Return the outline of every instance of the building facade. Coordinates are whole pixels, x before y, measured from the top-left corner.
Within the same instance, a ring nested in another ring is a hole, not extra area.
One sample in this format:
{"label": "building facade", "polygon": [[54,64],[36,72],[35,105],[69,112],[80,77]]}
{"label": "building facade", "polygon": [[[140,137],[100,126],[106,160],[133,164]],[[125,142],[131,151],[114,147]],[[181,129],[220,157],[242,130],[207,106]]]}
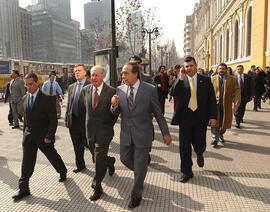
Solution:
{"label": "building facade", "polygon": [[[33,59],[37,61],[51,62],[68,63],[81,63],[81,44],[80,23],[71,19],[70,18],[70,0],[64,0],[58,1],[64,3],[62,5],[58,4],[57,1],[47,0],[39,0],[37,4],[31,6],[33,31]],[[61,6],[67,11],[63,12]],[[61,13],[61,10],[64,14],[55,14],[57,13]]]}
{"label": "building facade", "polygon": [[194,47],[193,48],[194,43],[193,36],[194,32],[193,34],[193,16],[186,16],[186,19],[184,29],[184,54],[185,56],[189,55],[193,55],[193,51]]}
{"label": "building facade", "polygon": [[23,59],[26,60],[32,60],[33,58],[33,45],[32,26],[32,17],[31,12],[23,8],[20,8],[20,13],[21,29],[22,45],[22,49]]}
{"label": "building facade", "polygon": [[20,21],[19,10],[18,1],[16,0],[1,0],[0,3],[0,58],[9,58],[20,59],[21,51],[21,38]]}
{"label": "building facade", "polygon": [[270,13],[269,2],[270,0],[201,0],[199,4],[195,6],[193,15],[194,25],[194,55],[197,60],[200,67],[210,70],[216,68],[219,63],[224,62],[234,69],[240,64],[244,65],[246,71],[248,71],[253,64],[261,67],[264,69],[269,64],[270,58],[269,11]]}

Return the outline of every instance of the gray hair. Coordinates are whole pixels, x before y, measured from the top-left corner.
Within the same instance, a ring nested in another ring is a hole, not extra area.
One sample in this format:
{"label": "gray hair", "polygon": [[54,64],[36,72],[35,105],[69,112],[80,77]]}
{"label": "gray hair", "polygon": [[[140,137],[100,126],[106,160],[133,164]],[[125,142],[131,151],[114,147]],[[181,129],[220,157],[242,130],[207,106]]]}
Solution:
{"label": "gray hair", "polygon": [[92,67],[90,71],[91,71],[91,75],[93,71],[97,69],[101,69],[103,75],[106,75],[105,69],[100,65],[95,65],[97,66]]}

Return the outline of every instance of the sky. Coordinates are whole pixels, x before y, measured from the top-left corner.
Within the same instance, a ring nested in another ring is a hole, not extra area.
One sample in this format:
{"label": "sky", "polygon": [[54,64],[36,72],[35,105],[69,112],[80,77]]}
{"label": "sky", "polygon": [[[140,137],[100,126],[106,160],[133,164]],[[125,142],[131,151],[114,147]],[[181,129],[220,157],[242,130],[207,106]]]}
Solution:
{"label": "sky", "polygon": [[[177,51],[182,57],[183,55],[184,26],[185,20],[186,15],[191,15],[193,11],[194,5],[200,1],[198,0],[191,0],[187,1],[183,0],[141,0],[142,6],[144,9],[149,8],[156,7],[156,14],[160,22],[160,27],[162,27],[162,32],[163,36],[161,39],[161,44],[165,44],[167,40],[174,40],[176,45]],[[84,28],[84,12],[83,5],[92,0],[71,0],[71,14],[73,19],[81,23],[81,28]],[[25,7],[31,4],[33,0],[19,0],[20,7]],[[117,0],[116,5],[117,7]]]}

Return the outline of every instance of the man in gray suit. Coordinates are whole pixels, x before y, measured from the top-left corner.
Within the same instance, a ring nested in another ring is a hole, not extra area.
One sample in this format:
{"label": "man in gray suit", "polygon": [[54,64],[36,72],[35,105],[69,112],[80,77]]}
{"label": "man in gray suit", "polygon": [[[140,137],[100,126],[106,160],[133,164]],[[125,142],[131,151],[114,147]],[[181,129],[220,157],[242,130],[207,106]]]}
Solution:
{"label": "man in gray suit", "polygon": [[14,125],[12,128],[13,129],[19,128],[19,116],[22,115],[23,111],[22,102],[22,98],[25,94],[26,92],[24,84],[24,82],[19,76],[19,71],[15,70],[13,70],[12,73],[12,81],[9,88],[10,90],[10,101],[12,109],[12,113],[13,117]]}
{"label": "man in gray suit", "polygon": [[65,118],[65,126],[69,128],[69,131],[73,145],[75,154],[75,159],[77,168],[72,171],[75,173],[77,173],[85,169],[84,150],[84,146],[86,145],[85,124],[85,111],[80,111],[78,108],[78,102],[82,88],[91,83],[86,80],[86,67],[82,64],[76,64],[74,70],[75,76],[77,81],[68,87],[68,100],[66,113]]}
{"label": "man in gray suit", "polygon": [[125,166],[133,171],[134,171],[135,180],[131,196],[131,200],[128,206],[130,208],[134,208],[140,205],[142,196],[144,180],[146,176],[148,163],[149,149],[151,146],[154,139],[153,131],[154,129],[152,121],[152,113],[153,113],[160,127],[163,137],[164,143],[168,145],[171,143],[171,138],[166,121],[162,113],[158,99],[156,87],[139,79],[140,77],[138,64],[129,62],[123,67],[122,74],[125,85],[119,86],[116,92],[117,94],[113,96],[111,103],[112,103],[111,111],[117,116],[121,113],[122,117],[121,123],[120,144],[120,159]]}
{"label": "man in gray suit", "polygon": [[111,99],[115,93],[115,88],[112,87],[103,82],[105,75],[105,69],[101,66],[94,66],[91,70],[91,80],[92,84],[86,86],[82,89],[81,94],[79,100],[79,110],[86,110],[86,118],[85,122],[86,126],[86,134],[88,145],[90,148],[94,147],[95,169],[95,175],[91,186],[94,190],[93,194],[90,198],[90,200],[94,201],[99,199],[103,192],[102,188],[101,183],[106,174],[106,170],[109,169],[109,175],[112,176],[115,171],[114,163],[116,158],[108,156],[108,151],[110,143],[114,135],[114,131],[113,127],[117,119],[110,111],[111,103]]}

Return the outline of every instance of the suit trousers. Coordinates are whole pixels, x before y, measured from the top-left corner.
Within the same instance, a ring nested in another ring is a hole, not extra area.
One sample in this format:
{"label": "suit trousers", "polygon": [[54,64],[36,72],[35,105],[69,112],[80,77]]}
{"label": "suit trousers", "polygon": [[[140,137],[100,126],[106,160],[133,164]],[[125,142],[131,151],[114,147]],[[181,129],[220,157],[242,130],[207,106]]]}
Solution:
{"label": "suit trousers", "polygon": [[59,174],[67,173],[67,170],[65,165],[62,159],[54,147],[54,144],[52,143],[47,144],[43,142],[44,143],[38,143],[38,144],[33,140],[31,140],[30,144],[24,145],[23,146],[23,157],[21,171],[21,176],[19,180],[19,187],[20,191],[29,191],[29,180],[32,175],[33,174],[36,161],[37,154],[37,150],[40,149],[43,154],[44,154],[55,169]]}
{"label": "suit trousers", "polygon": [[85,168],[84,151],[84,145],[86,138],[84,132],[82,128],[80,120],[74,115],[72,115],[72,124],[70,128],[69,129],[70,134],[74,149],[75,155],[75,159],[76,165],[78,169],[82,169]]}
{"label": "suit trousers", "polygon": [[12,113],[14,124],[14,126],[19,126],[19,116],[22,115],[22,104],[21,102],[19,103],[11,103]]}
{"label": "suit trousers", "polygon": [[166,98],[162,96],[159,96],[159,100],[161,108],[163,114],[164,116],[165,110],[165,102]]}
{"label": "suit trousers", "polygon": [[11,125],[13,122],[12,108],[11,103],[9,103],[9,107],[8,120]]}
{"label": "suit trousers", "polygon": [[214,128],[216,127],[211,128],[211,134],[212,140],[217,142],[220,140],[218,139],[223,139],[223,136],[226,131],[226,129],[222,129],[223,115],[223,110],[224,109],[220,108],[219,113],[220,113],[219,124],[219,128]]}
{"label": "suit trousers", "polygon": [[234,107],[234,113],[235,119],[237,124],[239,125],[241,120],[243,119],[245,112],[246,106],[246,102],[244,98],[243,99],[243,94],[241,94],[241,103],[239,107]]}
{"label": "suit trousers", "polygon": [[202,154],[206,149],[206,134],[207,126],[202,126],[197,123],[196,118],[196,110],[194,113],[192,110],[188,109],[188,114],[187,119],[190,121],[181,125],[180,124],[179,134],[180,132],[179,138],[180,136],[180,150],[181,168],[181,172],[187,174],[191,174],[192,172],[192,145],[196,154]]}
{"label": "suit trousers", "polygon": [[92,189],[93,187],[96,191],[97,190],[101,188],[102,179],[103,180],[106,174],[107,169],[110,163],[112,163],[112,157],[109,157],[108,155],[109,145],[111,141],[111,139],[107,141],[100,141],[96,139],[95,140],[95,148],[94,152],[95,164],[95,175],[92,182]]}
{"label": "suit trousers", "polygon": [[134,185],[132,190],[131,197],[137,198],[141,198],[142,197],[143,187],[144,181],[146,176],[148,164],[149,151],[149,147],[145,148],[137,148],[133,145],[130,146],[120,145],[120,159],[123,164],[128,168],[133,171],[134,171]]}

